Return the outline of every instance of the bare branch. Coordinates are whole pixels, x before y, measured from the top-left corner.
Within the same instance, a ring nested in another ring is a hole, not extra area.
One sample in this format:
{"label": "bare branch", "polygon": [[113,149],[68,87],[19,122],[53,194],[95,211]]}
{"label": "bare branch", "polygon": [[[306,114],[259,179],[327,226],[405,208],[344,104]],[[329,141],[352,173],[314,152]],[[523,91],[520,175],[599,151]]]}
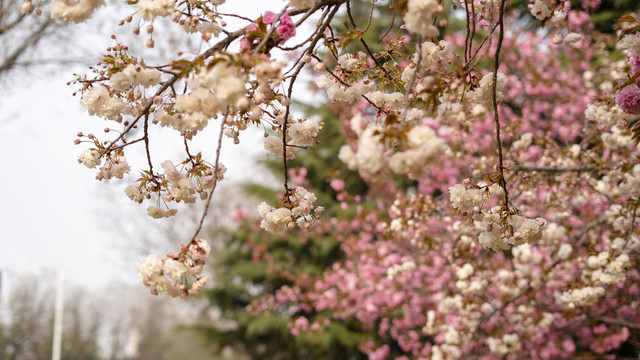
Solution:
{"label": "bare branch", "polygon": [[0,76],[5,72],[10,69],[14,66],[18,58],[31,46],[33,46],[39,42],[42,38],[42,36],[49,27],[53,24],[53,20],[49,18],[40,25],[38,29],[29,36],[9,57],[7,57],[2,65],[0,65]]}
{"label": "bare branch", "polygon": [[597,316],[595,319],[609,324],[618,325],[638,330],[640,330],[640,324],[636,323],[630,321],[625,319],[615,318],[607,316]]}
{"label": "bare branch", "polygon": [[[307,55],[312,55],[316,45],[323,36],[324,31],[328,26],[340,7],[340,4],[337,4],[318,29],[318,31],[315,37],[305,51],[302,56]],[[283,136],[282,140],[283,144],[283,157],[285,180],[284,179],[285,196],[289,194],[288,181],[288,169],[286,153],[287,143],[286,139],[288,122],[288,117],[290,113],[290,105],[287,105],[284,116],[283,128]],[[304,66],[306,62],[299,62],[290,78],[290,80],[287,97],[290,99],[295,81],[298,75]]]}
{"label": "bare branch", "polygon": [[494,114],[494,119],[496,127],[496,138],[499,161],[498,170],[500,174],[500,184],[505,193],[504,206],[507,211],[509,207],[509,202],[508,191],[504,175],[503,156],[500,131],[500,124],[497,97],[497,84],[498,78],[499,60],[504,34],[504,12],[505,0],[501,0],[500,3],[498,24],[499,22],[499,34],[498,41],[495,53],[494,64],[494,68],[492,90],[492,99]]}

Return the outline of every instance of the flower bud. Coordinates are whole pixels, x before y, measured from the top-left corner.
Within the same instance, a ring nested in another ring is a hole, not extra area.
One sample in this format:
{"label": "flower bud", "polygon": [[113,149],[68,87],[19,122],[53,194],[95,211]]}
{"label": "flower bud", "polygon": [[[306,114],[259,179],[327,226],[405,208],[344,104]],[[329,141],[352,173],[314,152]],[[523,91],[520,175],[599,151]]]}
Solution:
{"label": "flower bud", "polygon": [[26,14],[30,14],[33,12],[34,8],[34,7],[30,0],[26,1],[22,4],[22,9],[21,7],[22,12]]}

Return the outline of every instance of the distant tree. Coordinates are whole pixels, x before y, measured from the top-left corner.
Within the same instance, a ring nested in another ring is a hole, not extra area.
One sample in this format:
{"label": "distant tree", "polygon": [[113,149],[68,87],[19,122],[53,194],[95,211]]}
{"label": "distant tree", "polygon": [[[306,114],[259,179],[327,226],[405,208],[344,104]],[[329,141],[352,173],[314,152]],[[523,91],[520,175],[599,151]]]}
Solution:
{"label": "distant tree", "polygon": [[20,7],[21,3],[13,0],[0,0],[0,43],[3,50],[0,54],[0,79],[7,76],[8,72],[16,67],[34,63],[35,58],[29,56],[40,43],[51,45],[48,41],[56,31],[60,30],[59,24],[53,19],[47,16],[29,16],[22,12]]}
{"label": "distant tree", "polygon": [[[187,325],[195,319],[188,316],[183,307],[177,309],[169,298],[150,298],[142,289],[121,283],[105,289],[98,289],[100,295],[84,288],[72,286],[65,289],[61,358],[67,360],[170,360],[184,358],[215,359],[209,345],[203,343]],[[20,276],[13,280],[10,295],[2,308],[0,322],[0,360],[50,360],[52,355],[54,295],[52,276]]]}
{"label": "distant tree", "polygon": [[[26,276],[15,280],[8,301],[8,306],[4,310],[6,317],[0,324],[0,359],[7,360],[43,360],[51,358],[52,347],[54,292],[51,285],[51,276]],[[98,331],[101,323],[99,317],[89,316],[92,311],[88,295],[80,289],[73,289],[68,297],[64,316],[62,358],[72,360],[84,360],[99,359],[98,344]]]}

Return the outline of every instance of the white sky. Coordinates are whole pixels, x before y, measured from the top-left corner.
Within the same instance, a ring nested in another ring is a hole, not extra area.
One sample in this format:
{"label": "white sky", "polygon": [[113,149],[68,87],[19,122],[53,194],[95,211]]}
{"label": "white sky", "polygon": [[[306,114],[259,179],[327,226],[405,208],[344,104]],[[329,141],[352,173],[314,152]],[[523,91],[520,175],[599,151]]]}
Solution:
{"label": "white sky", "polygon": [[[135,237],[135,231],[145,235],[149,222],[144,207],[131,202],[122,191],[125,184],[118,185],[113,182],[99,182],[94,179],[96,171],[77,164],[77,156],[86,148],[86,144],[77,146],[73,142],[78,131],[100,133],[100,129],[113,124],[89,117],[81,108],[78,97],[71,97],[74,86],[66,86],[74,71],[86,73],[86,68],[76,66],[43,76],[34,69],[34,74],[15,81],[10,89],[0,89],[0,153],[3,169],[0,181],[4,204],[0,209],[0,270],[10,274],[9,282],[19,273],[64,267],[67,282],[94,287],[105,285],[115,279],[136,282],[136,254],[123,254],[123,250],[130,238],[111,228],[124,218],[130,224],[123,224],[124,231]],[[224,143],[222,161],[228,168],[227,178],[231,180],[255,179],[257,175],[247,159],[263,151],[260,132],[241,135],[242,147],[234,146],[229,142]],[[266,10],[279,12],[285,4],[282,0],[253,0],[249,1],[233,1],[220,11],[233,12],[233,7],[242,8],[236,12],[253,19]],[[109,36],[114,29],[93,28],[74,40],[79,48],[91,50],[94,56],[110,44]],[[205,151],[212,155],[215,150],[215,140],[210,137],[205,139],[211,146]],[[168,156],[175,150],[158,142]],[[173,158],[175,163],[184,156],[178,152]],[[142,228],[129,231],[138,222]],[[184,239],[177,239],[176,243],[188,241],[186,234]],[[87,61],[93,65],[98,59],[94,58]],[[144,148],[138,146],[138,157]],[[103,16],[99,21],[109,23]],[[235,29],[230,22],[228,30]],[[137,168],[132,164],[133,175]]]}

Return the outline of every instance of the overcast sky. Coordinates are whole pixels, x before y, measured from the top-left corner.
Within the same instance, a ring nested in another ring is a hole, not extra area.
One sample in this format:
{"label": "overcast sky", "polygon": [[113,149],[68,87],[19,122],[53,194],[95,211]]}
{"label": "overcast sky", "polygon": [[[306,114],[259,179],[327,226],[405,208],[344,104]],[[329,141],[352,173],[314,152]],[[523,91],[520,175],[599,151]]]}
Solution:
{"label": "overcast sky", "polygon": [[[78,131],[99,133],[108,124],[96,118],[90,118],[71,94],[76,88],[65,85],[72,77],[73,72],[86,72],[85,68],[76,66],[62,68],[53,73],[41,74],[36,67],[30,75],[10,80],[11,86],[0,90],[0,151],[3,169],[0,181],[4,204],[0,211],[0,269],[10,274],[9,283],[17,274],[35,270],[64,268],[67,282],[94,287],[101,286],[117,279],[136,282],[137,254],[132,251],[123,254],[126,245],[136,233],[145,234],[149,223],[144,206],[133,203],[122,192],[125,183],[99,182],[94,179],[96,172],[78,164],[76,158],[87,146],[72,144]],[[243,146],[234,146],[229,142],[224,143],[222,161],[228,168],[228,181],[237,181],[257,177],[254,169],[247,159],[262,151],[261,132],[241,135]],[[75,37],[71,38],[74,47],[93,57],[110,44],[109,36],[114,30],[88,25]],[[253,19],[266,10],[277,12],[286,4],[279,0],[232,1],[220,11],[235,12],[234,7],[242,7],[240,13]],[[175,148],[160,144],[164,153],[178,161],[184,155]],[[98,13],[97,23],[109,23],[106,15]],[[215,144],[214,139],[205,137],[203,144]],[[176,239],[176,243],[188,241],[186,234],[184,239]],[[212,154],[216,148],[202,149]],[[88,63],[96,63],[99,58],[93,58]],[[115,229],[122,220],[122,230]],[[143,148],[137,147],[138,157]],[[228,29],[234,30],[231,20]]]}

